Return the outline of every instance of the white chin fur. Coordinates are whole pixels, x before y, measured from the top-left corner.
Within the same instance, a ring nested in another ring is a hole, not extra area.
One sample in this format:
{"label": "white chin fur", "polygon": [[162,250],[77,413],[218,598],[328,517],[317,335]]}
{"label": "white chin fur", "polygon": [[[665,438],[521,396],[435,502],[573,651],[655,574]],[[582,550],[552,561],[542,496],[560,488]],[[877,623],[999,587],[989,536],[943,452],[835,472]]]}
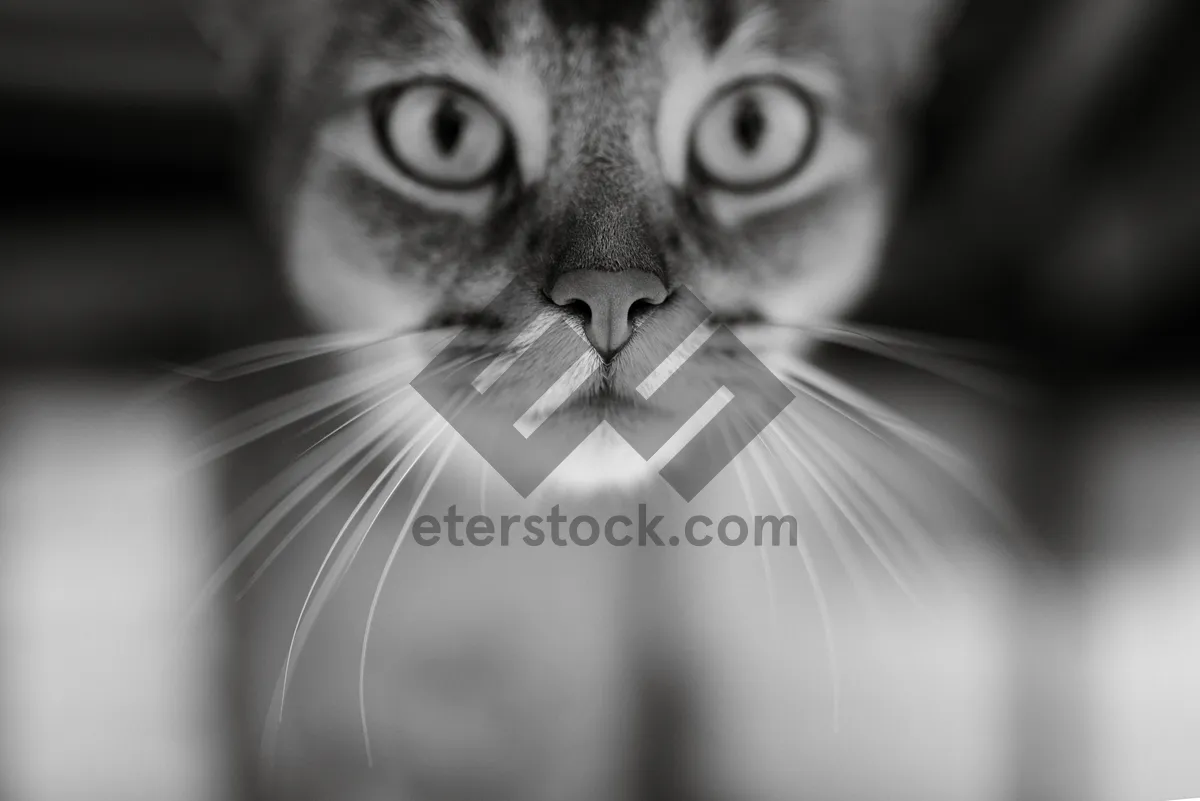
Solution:
{"label": "white chin fur", "polygon": [[645,485],[654,479],[658,468],[653,461],[646,461],[607,423],[602,423],[549,477],[537,491],[539,495],[552,497],[559,494],[586,495],[610,491],[634,489]]}
{"label": "white chin fur", "polygon": [[[585,501],[597,496],[635,491],[661,480],[656,475],[661,466],[653,460],[647,462],[607,424],[603,423],[529,496],[527,503],[547,507],[556,503],[571,501]],[[465,487],[474,487],[481,470],[485,471],[489,497],[508,497],[510,502],[523,503],[515,491],[509,487],[499,473],[483,462],[481,457],[460,438],[455,456],[445,467],[449,483]]]}

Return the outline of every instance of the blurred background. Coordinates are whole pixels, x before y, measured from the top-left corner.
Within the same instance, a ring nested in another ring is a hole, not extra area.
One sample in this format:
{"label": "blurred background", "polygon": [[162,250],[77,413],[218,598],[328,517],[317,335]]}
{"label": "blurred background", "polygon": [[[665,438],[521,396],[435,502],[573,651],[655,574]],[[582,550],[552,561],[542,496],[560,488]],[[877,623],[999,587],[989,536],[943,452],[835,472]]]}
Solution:
{"label": "blurred background", "polygon": [[[996,801],[1163,801],[1200,796],[1200,360],[1200,5],[1190,0],[968,0],[941,47],[938,76],[929,94],[907,110],[917,157],[880,288],[861,312],[862,321],[999,345],[1014,352],[1038,399],[1005,427],[1006,461],[992,466],[1025,514],[1055,568],[1054,581],[1034,580],[1007,622],[1005,722],[997,741],[1005,766]],[[126,496],[180,460],[208,411],[181,402],[121,428],[112,417],[148,374],[293,330],[295,325],[254,226],[243,174],[250,141],[217,92],[212,61],[175,0],[0,0],[0,369],[0,800],[227,798],[241,795],[240,733],[228,691],[231,634],[216,621],[181,640],[175,623],[223,547],[209,536],[221,478],[210,476],[150,498]],[[848,368],[886,383],[886,368],[865,360]],[[121,507],[133,513],[101,527],[97,514]]]}

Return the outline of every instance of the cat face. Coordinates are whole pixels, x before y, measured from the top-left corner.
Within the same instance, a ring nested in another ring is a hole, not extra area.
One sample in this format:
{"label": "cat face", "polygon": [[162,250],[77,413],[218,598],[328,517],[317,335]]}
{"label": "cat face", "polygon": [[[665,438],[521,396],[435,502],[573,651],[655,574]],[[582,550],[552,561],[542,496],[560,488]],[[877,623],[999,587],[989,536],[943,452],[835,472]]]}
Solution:
{"label": "cat face", "polygon": [[[225,19],[235,66],[271,78],[268,167],[286,273],[297,301],[326,329],[411,331],[457,325],[481,331],[523,330],[549,315],[565,319],[590,345],[592,412],[621,403],[621,373],[635,373],[641,346],[671,324],[674,299],[687,288],[756,351],[793,351],[804,344],[804,326],[840,316],[868,289],[876,264],[895,165],[890,112],[910,79],[930,18],[928,3],[902,0],[669,0],[622,2],[527,0],[277,0]],[[374,348],[371,359],[429,361],[427,346],[398,339],[389,353]],[[488,302],[514,284],[516,300],[497,314]]]}

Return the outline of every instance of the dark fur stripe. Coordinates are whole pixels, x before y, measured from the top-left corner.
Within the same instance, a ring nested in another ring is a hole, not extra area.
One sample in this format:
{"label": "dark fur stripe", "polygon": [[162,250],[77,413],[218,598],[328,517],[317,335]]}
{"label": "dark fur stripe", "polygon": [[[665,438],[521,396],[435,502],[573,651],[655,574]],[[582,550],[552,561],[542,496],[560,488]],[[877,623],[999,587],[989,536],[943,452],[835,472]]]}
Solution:
{"label": "dark fur stripe", "polygon": [[464,25],[475,39],[484,53],[493,56],[498,56],[501,52],[501,36],[496,12],[498,7],[496,0],[463,0],[460,5]]}
{"label": "dark fur stripe", "polygon": [[542,0],[542,5],[547,16],[561,32],[569,29],[590,28],[603,35],[616,28],[634,32],[640,32],[656,5],[657,0]]}
{"label": "dark fur stripe", "polygon": [[710,51],[716,51],[724,44],[734,30],[736,14],[733,4],[733,0],[706,0],[703,22],[703,32],[705,40],[705,44]]}

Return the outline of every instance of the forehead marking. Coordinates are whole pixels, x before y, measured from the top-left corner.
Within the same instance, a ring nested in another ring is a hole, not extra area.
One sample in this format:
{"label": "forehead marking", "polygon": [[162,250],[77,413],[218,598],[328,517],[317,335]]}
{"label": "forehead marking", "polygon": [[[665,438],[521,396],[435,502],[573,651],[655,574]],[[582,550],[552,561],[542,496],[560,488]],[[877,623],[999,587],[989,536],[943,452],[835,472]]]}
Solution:
{"label": "forehead marking", "polygon": [[542,9],[553,25],[562,32],[572,29],[591,29],[602,35],[606,35],[617,29],[635,33],[641,32],[659,0],[541,0]]}
{"label": "forehead marking", "polygon": [[718,51],[724,44],[733,32],[737,21],[737,16],[734,6],[734,0],[704,0],[704,6],[703,31],[705,44],[710,52]]}
{"label": "forehead marking", "polygon": [[502,53],[502,38],[500,21],[497,14],[499,3],[494,0],[460,0],[460,13],[465,27],[485,55],[496,57]]}

